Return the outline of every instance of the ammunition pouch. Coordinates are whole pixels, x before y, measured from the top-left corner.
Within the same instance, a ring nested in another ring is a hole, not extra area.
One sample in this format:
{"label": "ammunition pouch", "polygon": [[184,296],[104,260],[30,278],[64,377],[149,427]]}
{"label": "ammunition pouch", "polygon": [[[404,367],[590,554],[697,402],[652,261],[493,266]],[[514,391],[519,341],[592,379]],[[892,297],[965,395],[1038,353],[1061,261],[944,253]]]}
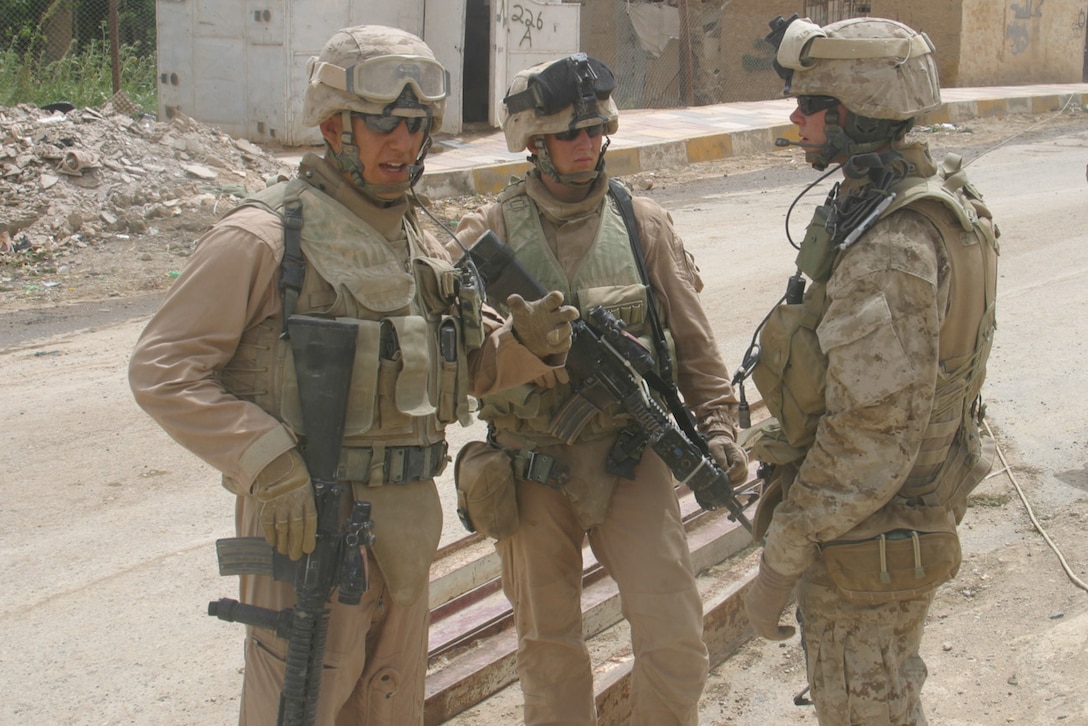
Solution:
{"label": "ammunition pouch", "polygon": [[802,304],[782,304],[773,310],[760,333],[760,343],[763,353],[758,365],[752,370],[752,378],[773,417],[778,420],[784,435],[791,446],[804,449],[814,441],[818,420],[825,410],[825,383],[827,367],[827,357],[822,350],[815,330],[824,311],[823,284],[813,284],[808,297]]}
{"label": "ammunition pouch", "polygon": [[504,538],[514,533],[519,525],[519,518],[514,473],[511,458],[505,450],[481,441],[471,441],[462,446],[455,461],[454,476],[457,493],[457,513],[463,525],[471,532],[477,531],[496,540]]}

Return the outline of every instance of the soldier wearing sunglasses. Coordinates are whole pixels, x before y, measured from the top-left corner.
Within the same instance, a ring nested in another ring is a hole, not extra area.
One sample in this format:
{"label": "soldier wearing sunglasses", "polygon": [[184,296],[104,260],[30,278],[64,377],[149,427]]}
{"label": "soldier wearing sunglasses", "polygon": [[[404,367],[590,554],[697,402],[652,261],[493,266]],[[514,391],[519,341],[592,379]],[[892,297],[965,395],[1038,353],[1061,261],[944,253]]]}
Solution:
{"label": "soldier wearing sunglasses", "polygon": [[962,560],[957,527],[965,512],[968,492],[987,474],[994,454],[992,438],[984,433],[981,391],[995,328],[998,243],[990,212],[954,153],[936,163],[925,144],[907,136],[917,117],[941,105],[935,50],[927,35],[893,20],[863,16],[820,26],[796,16],[772,20],[769,40],[776,48],[775,66],[797,106],[790,118],[807,161],[830,176],[841,172],[797,247],[796,266],[783,301],[764,320],[753,378],[772,416],[751,430],[751,452],[768,476],[753,532],[764,546],[759,572],[746,596],[746,611],[757,635],[782,641],[796,632],[781,619],[794,593],[812,700],[820,726],[922,726],[927,723],[920,694],[928,673],[919,649],[935,589],[955,576]]}
{"label": "soldier wearing sunglasses", "polygon": [[[610,408],[596,413],[571,441],[558,438],[550,424],[576,393],[561,369],[530,384],[482,399],[479,416],[489,423],[488,442],[474,442],[461,450],[455,472],[469,521],[495,538],[503,569],[503,588],[513,607],[519,640],[517,666],[525,702],[524,723],[589,726],[596,723],[591,663],[582,632],[581,596],[584,539],[618,586],[632,634],[631,725],[696,725],[697,707],[707,674],[708,658],[702,638],[702,611],[671,472],[639,436],[641,429],[628,416]],[[612,72],[597,59],[579,54],[524,70],[516,76],[504,100],[503,131],[511,152],[526,150],[533,169],[501,193],[499,201],[464,218],[456,234],[468,246],[490,228],[515,251],[517,260],[549,289],[562,291],[566,305],[584,314],[601,305],[613,312],[651,353],[664,388],[678,388],[714,458],[736,483],[746,480],[747,459],[735,442],[738,403],[698,294],[703,284],[666,211],[654,202],[631,195],[605,172],[605,151],[619,124]],[[508,489],[513,508],[471,494],[482,480]],[[514,295],[508,303],[515,315],[524,303]]]}
{"label": "soldier wearing sunglasses", "polygon": [[[447,74],[425,43],[411,33],[380,26],[357,26],[338,30],[308,66],[310,81],[304,98],[303,122],[321,128],[326,154],[306,154],[296,177],[254,194],[204,234],[184,271],[141,336],[130,365],[130,381],[137,401],[179,442],[222,472],[224,486],[235,494],[238,536],[261,537],[293,561],[314,550],[317,518],[312,481],[300,449],[307,441],[287,319],[304,315],[357,328],[337,480],[346,489],[345,516],[354,502],[370,502],[375,540],[366,550],[370,586],[354,606],[333,598],[316,714],[316,724],[422,724],[426,665],[429,567],[441,534],[442,513],[434,479],[448,463],[445,426],[469,420],[468,397],[548,374],[552,369],[520,342],[547,335],[561,364],[571,325],[542,308],[527,311],[514,327],[467,299],[453,299],[460,278],[444,248],[419,226],[407,193],[420,176],[432,133],[440,127],[448,88]],[[288,642],[269,629],[247,626],[240,724],[254,726],[276,724]],[[276,611],[294,607],[294,582],[243,574],[240,601]]]}

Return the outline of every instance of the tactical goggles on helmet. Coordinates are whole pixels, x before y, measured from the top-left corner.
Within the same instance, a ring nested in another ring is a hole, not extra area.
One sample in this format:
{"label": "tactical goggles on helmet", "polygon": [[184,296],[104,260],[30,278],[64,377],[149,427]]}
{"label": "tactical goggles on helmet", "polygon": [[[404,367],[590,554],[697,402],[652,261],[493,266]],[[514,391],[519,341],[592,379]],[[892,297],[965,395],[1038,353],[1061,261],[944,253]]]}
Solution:
{"label": "tactical goggles on helmet", "polygon": [[795,14],[788,19],[777,17],[770,24],[772,32],[764,39],[775,48],[775,58],[772,65],[781,78],[786,81],[786,92],[788,92],[794,71],[810,68],[819,60],[850,60],[891,59],[900,64],[911,58],[932,53],[935,49],[928,37],[923,33],[906,37],[884,38],[829,38],[824,29],[807,19],[801,19]]}
{"label": "tactical goggles on helmet", "polygon": [[538,116],[550,116],[574,105],[576,118],[582,118],[589,112],[596,113],[597,101],[607,101],[615,87],[615,79],[610,69],[600,61],[583,53],[577,53],[550,65],[540,72],[530,76],[526,90],[513,94],[508,94],[503,100],[509,114],[533,108]]}
{"label": "tactical goggles on helmet", "polygon": [[824,95],[800,95],[796,97],[798,107],[801,113],[806,116],[810,116],[826,109],[832,108],[839,104],[839,100],[835,97]]}
{"label": "tactical goggles on helmet", "polygon": [[385,135],[392,133],[403,121],[410,135],[429,130],[431,119],[427,117],[409,117],[393,115],[375,114],[370,114],[359,112],[351,112],[352,117],[363,120],[368,130],[374,133]]}
{"label": "tactical goggles on helmet", "polygon": [[449,72],[435,60],[421,56],[405,55],[385,55],[367,59],[346,68],[311,58],[308,64],[309,79],[373,101],[392,101],[398,98],[407,84],[411,86],[420,101],[435,102],[447,97],[449,90]]}

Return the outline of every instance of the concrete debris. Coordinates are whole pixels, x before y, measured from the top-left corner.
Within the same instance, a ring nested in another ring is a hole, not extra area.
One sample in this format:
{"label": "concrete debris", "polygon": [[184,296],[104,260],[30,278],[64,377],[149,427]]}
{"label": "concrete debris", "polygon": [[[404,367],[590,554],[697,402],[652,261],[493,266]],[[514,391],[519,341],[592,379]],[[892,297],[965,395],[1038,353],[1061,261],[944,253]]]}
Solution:
{"label": "concrete debris", "polygon": [[66,247],[103,244],[113,238],[147,229],[146,220],[183,210],[206,210],[209,223],[247,194],[264,188],[266,180],[282,173],[290,175],[293,169],[246,139],[237,139],[182,115],[163,123],[147,115],[138,118],[116,112],[125,105],[112,100],[101,110],[85,108],[53,113],[28,104],[0,108],[0,257],[30,250],[39,257],[50,257]]}

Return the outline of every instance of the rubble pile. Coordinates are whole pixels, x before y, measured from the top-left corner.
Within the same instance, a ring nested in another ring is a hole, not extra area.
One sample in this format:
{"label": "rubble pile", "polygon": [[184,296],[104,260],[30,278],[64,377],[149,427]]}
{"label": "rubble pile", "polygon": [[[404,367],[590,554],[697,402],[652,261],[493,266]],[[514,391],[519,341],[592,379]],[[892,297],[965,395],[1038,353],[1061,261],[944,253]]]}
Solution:
{"label": "rubble pile", "polygon": [[105,244],[112,239],[156,235],[156,221],[196,211],[205,210],[209,223],[249,193],[264,188],[267,178],[292,172],[283,162],[245,139],[236,139],[181,115],[168,122],[116,113],[108,105],[102,110],[87,108],[52,112],[29,105],[0,109],[0,263],[23,267],[53,260],[67,249]]}

